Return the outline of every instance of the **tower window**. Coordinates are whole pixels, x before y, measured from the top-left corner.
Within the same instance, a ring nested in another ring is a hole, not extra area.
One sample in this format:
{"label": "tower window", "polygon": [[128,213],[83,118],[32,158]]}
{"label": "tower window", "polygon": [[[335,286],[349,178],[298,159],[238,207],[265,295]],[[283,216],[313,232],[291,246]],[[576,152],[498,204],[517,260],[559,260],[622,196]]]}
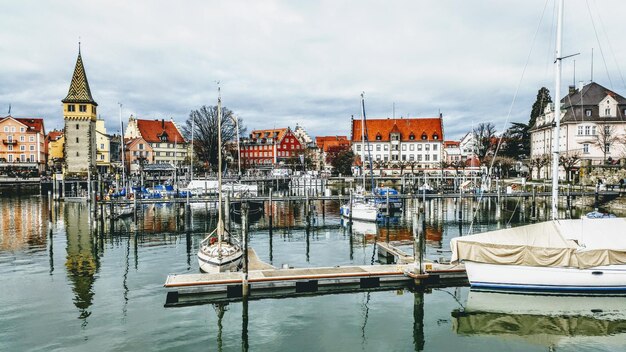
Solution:
{"label": "tower window", "polygon": [[79,143],[79,139],[80,138],[76,137],[76,143]]}
{"label": "tower window", "polygon": [[68,112],[74,112],[75,110],[75,105],[71,104],[69,105],[68,106]]}
{"label": "tower window", "polygon": [[78,131],[79,127],[79,124],[76,124],[76,128]]}
{"label": "tower window", "polygon": [[79,105],[79,111],[82,112],[86,112],[87,110],[87,106],[85,105]]}
{"label": "tower window", "polygon": [[92,113],[95,114],[96,114],[96,107],[94,106],[92,106]]}
{"label": "tower window", "polygon": [[79,152],[77,150],[76,154],[77,158],[79,156]]}

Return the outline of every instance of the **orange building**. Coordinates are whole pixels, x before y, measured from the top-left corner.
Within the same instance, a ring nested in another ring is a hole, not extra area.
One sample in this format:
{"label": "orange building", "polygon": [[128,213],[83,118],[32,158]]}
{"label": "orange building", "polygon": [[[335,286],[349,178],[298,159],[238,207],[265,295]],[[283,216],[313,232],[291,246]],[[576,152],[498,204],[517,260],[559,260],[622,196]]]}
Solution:
{"label": "orange building", "polygon": [[0,119],[0,140],[2,141],[0,145],[0,162],[5,165],[21,166],[30,169],[35,169],[39,172],[44,171],[46,161],[45,134],[43,118],[16,118],[9,115]]}

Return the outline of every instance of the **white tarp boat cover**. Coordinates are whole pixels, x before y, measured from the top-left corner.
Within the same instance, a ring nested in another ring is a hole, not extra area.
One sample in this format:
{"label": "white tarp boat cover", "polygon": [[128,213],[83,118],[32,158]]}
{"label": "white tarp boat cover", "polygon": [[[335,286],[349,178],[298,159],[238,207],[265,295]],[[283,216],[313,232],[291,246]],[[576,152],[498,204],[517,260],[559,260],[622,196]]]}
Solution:
{"label": "white tarp boat cover", "polygon": [[586,268],[605,265],[626,264],[626,218],[609,218],[607,219],[578,219],[549,221],[455,238],[451,240],[452,262],[458,262],[462,260],[494,264],[537,266],[552,266]]}

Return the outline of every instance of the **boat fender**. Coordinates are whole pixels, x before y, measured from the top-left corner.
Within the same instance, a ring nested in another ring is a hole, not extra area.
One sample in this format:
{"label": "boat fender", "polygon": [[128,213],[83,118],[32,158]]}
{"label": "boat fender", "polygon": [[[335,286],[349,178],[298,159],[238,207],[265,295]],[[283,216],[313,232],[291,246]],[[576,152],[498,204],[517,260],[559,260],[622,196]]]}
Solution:
{"label": "boat fender", "polygon": [[212,237],[209,242],[210,242],[210,245],[213,245],[217,240],[217,238],[216,237]]}

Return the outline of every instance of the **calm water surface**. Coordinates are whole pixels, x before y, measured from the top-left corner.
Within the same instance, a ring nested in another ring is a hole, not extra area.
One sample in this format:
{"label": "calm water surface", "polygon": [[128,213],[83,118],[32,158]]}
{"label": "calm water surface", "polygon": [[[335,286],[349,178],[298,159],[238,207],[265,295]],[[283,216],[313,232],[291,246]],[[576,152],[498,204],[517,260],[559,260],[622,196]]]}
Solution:
{"label": "calm water surface", "polygon": [[[217,305],[209,304],[164,309],[166,294],[163,284],[168,273],[197,273],[198,269],[195,253],[204,235],[215,223],[214,213],[204,205],[193,206],[191,224],[186,229],[184,218],[175,216],[177,208],[171,205],[150,205],[143,208],[144,217],[135,224],[129,219],[90,227],[91,215],[86,205],[78,203],[49,204],[45,198],[23,196],[0,198],[0,351],[116,351],[139,350],[178,351],[414,351],[500,351],[620,351],[626,348],[626,315],[624,298],[592,299],[577,301],[531,296],[485,296],[463,287],[414,292],[409,290],[365,292],[281,299],[270,299]],[[314,225],[308,233],[302,223],[302,203],[277,204],[274,213],[276,229],[270,239],[267,218],[270,209],[254,215],[251,231],[251,244],[261,259],[276,266],[287,264],[297,267],[329,266],[355,264],[378,264],[374,242],[411,238],[410,220],[403,214],[389,225],[355,224],[352,236],[340,223],[337,203],[318,204]],[[456,221],[454,201],[434,202],[428,206],[427,258],[446,257],[450,239],[468,231],[469,223]],[[511,200],[506,210],[496,211],[496,205],[486,205],[479,212],[479,224],[474,225],[473,232],[526,223],[531,210]],[[468,219],[474,205],[465,203],[463,217]],[[541,217],[547,211],[541,206]]]}

